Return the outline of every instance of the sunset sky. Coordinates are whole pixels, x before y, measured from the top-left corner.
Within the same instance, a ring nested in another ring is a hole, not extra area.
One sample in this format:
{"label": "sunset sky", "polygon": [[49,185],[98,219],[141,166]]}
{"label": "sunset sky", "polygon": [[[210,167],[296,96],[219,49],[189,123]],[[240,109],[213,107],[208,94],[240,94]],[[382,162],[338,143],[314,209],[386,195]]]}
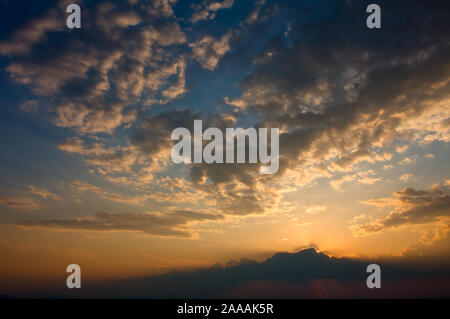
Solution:
{"label": "sunset sky", "polygon": [[[42,1],[0,0],[0,295],[36,296],[65,286],[67,264],[80,264],[85,283],[104,282],[203,268],[242,266],[249,260],[262,264],[277,252],[295,253],[303,248],[314,247],[318,251],[304,250],[302,262],[309,262],[307,254],[342,257],[346,260],[413,265],[428,261],[450,271],[450,118],[450,5],[448,1],[214,0]],[[174,164],[170,158],[172,130],[178,127],[192,128],[195,119],[202,119],[204,128],[263,127],[280,129],[280,170],[274,175],[260,174],[261,164]],[[82,29],[66,28],[66,5],[77,2],[81,7]],[[366,7],[373,2],[381,6],[381,29],[368,29]],[[250,295],[259,288],[256,280],[231,295]],[[450,289],[437,293],[450,296]]]}

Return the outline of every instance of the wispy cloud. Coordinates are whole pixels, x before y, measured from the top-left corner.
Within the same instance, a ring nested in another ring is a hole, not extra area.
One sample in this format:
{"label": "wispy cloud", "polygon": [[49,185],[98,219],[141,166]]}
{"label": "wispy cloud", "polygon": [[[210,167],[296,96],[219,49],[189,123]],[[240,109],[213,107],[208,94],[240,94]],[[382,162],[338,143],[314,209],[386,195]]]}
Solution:
{"label": "wispy cloud", "polygon": [[43,227],[53,229],[81,231],[133,231],[155,236],[170,237],[190,238],[196,235],[189,227],[190,224],[199,222],[220,220],[224,216],[186,211],[174,211],[166,213],[145,213],[141,214],[131,213],[117,214],[109,213],[100,213],[86,218],[76,219],[29,220],[17,223],[16,225],[24,227]]}
{"label": "wispy cloud", "polygon": [[209,0],[206,2],[204,2],[198,5],[194,5],[194,12],[190,19],[191,23],[197,23],[203,20],[209,20],[214,19],[216,15],[219,10],[229,9],[234,5],[234,0],[227,0],[217,1]]}
{"label": "wispy cloud", "polygon": [[61,198],[59,195],[55,194],[44,188],[38,188],[31,185],[29,187],[31,193],[42,197],[46,199],[49,198],[56,200],[61,200]]}
{"label": "wispy cloud", "polygon": [[34,201],[28,198],[20,197],[12,197],[0,196],[0,205],[4,206],[21,211],[31,212],[32,211],[37,210],[40,206]]}
{"label": "wispy cloud", "polygon": [[403,226],[436,224],[436,227],[448,229],[448,224],[450,213],[450,198],[448,186],[441,187],[436,187],[431,190],[417,190],[413,188],[405,188],[394,193],[394,197],[377,200],[367,201],[366,204],[379,206],[392,205],[395,207],[387,216],[368,222],[357,222],[350,226],[355,235],[366,235],[374,233],[379,233],[386,230],[399,228]]}

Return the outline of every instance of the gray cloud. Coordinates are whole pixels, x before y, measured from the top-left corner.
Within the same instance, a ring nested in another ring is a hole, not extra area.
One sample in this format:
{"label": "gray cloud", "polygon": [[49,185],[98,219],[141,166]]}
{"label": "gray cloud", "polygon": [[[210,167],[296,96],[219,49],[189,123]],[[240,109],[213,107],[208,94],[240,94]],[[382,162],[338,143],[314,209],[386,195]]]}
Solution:
{"label": "gray cloud", "polygon": [[[260,176],[259,165],[194,165],[189,168],[189,177],[196,188],[213,198],[224,212],[240,215],[265,212],[276,203],[280,196],[270,183],[293,172],[299,172],[299,185],[320,176],[335,178],[335,171],[350,171],[356,163],[382,161],[390,158],[380,148],[389,146],[398,138],[426,141],[448,139],[448,118],[440,108],[449,97],[450,49],[446,15],[441,3],[431,6],[419,1],[380,1],[383,12],[383,29],[370,31],[364,24],[366,2],[288,1],[259,1],[239,29],[224,32],[222,37],[203,36],[188,44],[188,38],[173,15],[172,6],[176,1],[122,1],[113,3],[102,1],[86,8],[86,13],[90,16],[81,32],[68,33],[66,42],[52,41],[61,32],[50,23],[42,23],[42,29],[31,31],[32,21],[12,33],[2,43],[3,53],[10,59],[8,70],[12,78],[32,88],[38,96],[48,97],[57,125],[74,128],[82,133],[111,133],[116,127],[133,125],[139,115],[133,104],[148,105],[167,102],[186,94],[187,65],[195,59],[206,69],[213,70],[227,52],[225,63],[238,63],[249,71],[240,83],[242,96],[224,99],[231,109],[229,114],[207,116],[190,111],[175,111],[163,113],[144,120],[133,139],[134,146],[109,148],[85,145],[81,140],[71,139],[62,143],[60,149],[84,156],[87,164],[116,172],[127,171],[139,162],[138,150],[153,161],[167,155],[171,147],[170,134],[172,129],[181,126],[191,128],[194,119],[203,118],[207,126],[230,127],[248,116],[262,120],[255,127],[280,127],[280,169],[276,176]],[[207,20],[219,9],[232,6],[232,0],[202,5],[198,12],[207,9]],[[437,124],[424,130],[423,117],[436,119]],[[52,21],[54,13],[50,10],[41,19]],[[17,46],[21,42],[29,52]],[[405,17],[401,23],[398,16]]]}
{"label": "gray cloud", "polygon": [[203,20],[210,20],[214,19],[216,15],[219,10],[229,9],[234,5],[234,0],[211,1],[209,0],[208,1],[194,6],[194,12],[190,19],[191,23],[197,23]]}
{"label": "gray cloud", "polygon": [[171,131],[178,127],[184,127],[193,130],[194,120],[202,117],[201,115],[190,110],[181,111],[176,110],[174,111],[165,112],[156,116],[145,119],[138,129],[133,139],[134,143],[138,146],[141,151],[150,156],[155,155],[162,150],[167,149],[171,149],[172,145],[171,136]]}
{"label": "gray cloud", "polygon": [[[450,274],[448,268],[448,261],[438,263],[434,260],[417,258],[413,260],[405,258],[376,260],[382,267],[382,289],[367,289],[366,282],[367,275],[366,271],[367,265],[375,261],[331,257],[310,247],[294,253],[277,253],[261,262],[243,258],[240,262],[230,262],[225,266],[218,264],[212,267],[190,271],[175,271],[160,275],[90,284],[80,291],[80,296],[100,297],[145,298],[243,298],[279,297],[290,298],[301,297],[305,298],[318,297],[351,298],[366,297],[432,297],[450,296],[448,285]],[[328,289],[319,289],[324,286]]]}
{"label": "gray cloud", "polygon": [[42,227],[56,229],[91,231],[135,231],[144,233],[150,235],[168,237],[173,237],[190,238],[195,234],[189,229],[188,224],[191,223],[220,220],[224,216],[186,211],[174,211],[169,213],[145,213],[141,214],[129,213],[101,213],[82,219],[74,219],[30,220],[17,223],[16,225],[26,227]]}
{"label": "gray cloud", "polygon": [[[110,133],[120,125],[127,125],[135,120],[137,112],[129,107],[134,103],[152,104],[156,102],[165,102],[178,97],[184,93],[184,58],[179,54],[174,54],[165,47],[186,43],[186,38],[172,14],[171,5],[174,1],[123,1],[111,2],[104,1],[83,6],[83,17],[91,17],[84,19],[83,28],[69,33],[64,27],[65,18],[60,9],[60,15],[55,17],[55,9],[50,9],[43,17],[29,22],[22,27],[17,29],[1,43],[1,54],[8,55],[10,63],[6,70],[16,82],[29,86],[37,96],[47,99],[49,107],[56,114],[55,123],[60,126],[74,128],[82,133]],[[55,41],[63,32],[65,41]],[[59,6],[63,9],[65,1],[60,1]],[[170,76],[176,76],[178,80],[172,80]]]}
{"label": "gray cloud", "polygon": [[32,211],[37,210],[40,206],[31,199],[22,197],[14,197],[0,196],[0,205],[3,206],[21,211],[31,212]]}
{"label": "gray cloud", "polygon": [[[243,93],[240,97],[224,101],[233,108],[233,118],[244,118],[249,114],[255,114],[263,118],[255,127],[280,127],[280,169],[276,177],[285,176],[288,171],[303,170],[307,167],[313,167],[327,177],[333,176],[335,171],[348,171],[359,162],[387,161],[392,155],[376,148],[390,146],[396,138],[416,138],[423,129],[419,119],[439,112],[438,104],[449,98],[450,47],[449,35],[441,25],[443,11],[416,2],[408,4],[408,20],[414,27],[416,33],[412,33],[401,24],[396,23],[395,14],[405,14],[402,4],[383,3],[382,5],[390,14],[384,16],[385,28],[375,31],[366,28],[360,17],[365,8],[363,3],[330,3],[278,2],[273,9],[274,14],[260,23],[269,27],[282,14],[288,15],[288,28],[274,34],[252,61],[252,70],[240,83]],[[235,214],[263,213],[270,205],[260,204],[276,200],[276,193],[266,187],[275,177],[260,177],[258,165],[193,165],[190,171],[191,181],[197,188],[209,193],[220,202],[224,211]],[[243,27],[234,37],[232,45],[238,48],[261,31]],[[168,138],[155,131],[157,138],[147,142],[151,148],[159,148],[159,138],[168,144]],[[239,53],[229,55],[229,60],[242,58]],[[373,178],[362,181],[369,185],[378,179]],[[155,116],[155,127],[162,131],[158,125],[159,118]],[[192,125],[192,117],[188,117],[187,126]],[[441,113],[442,124],[448,119]],[[212,68],[216,63],[208,64],[204,58],[204,63]],[[319,12],[328,12],[312,19]],[[402,128],[405,123],[409,123],[409,129]],[[305,180],[312,178],[305,173]],[[141,136],[141,146],[145,139]],[[242,191],[243,185],[249,188]]]}
{"label": "gray cloud", "polygon": [[448,219],[450,216],[450,197],[448,187],[444,187],[439,188],[435,188],[431,191],[417,190],[413,188],[408,188],[395,192],[393,199],[386,199],[370,201],[366,203],[378,206],[391,204],[395,205],[395,209],[387,216],[370,222],[360,223],[356,223],[350,227],[357,235],[365,235],[379,232],[390,229],[394,229],[403,226],[410,225],[429,224],[438,222],[442,219],[444,223],[438,225],[438,228],[444,228],[446,233],[448,230]]}
{"label": "gray cloud", "polygon": [[[448,28],[443,27],[444,10],[417,2],[381,3],[384,12],[390,12],[383,16],[384,28],[375,31],[367,29],[361,17],[365,11],[365,2],[277,2],[275,13],[258,30],[246,29],[232,42],[236,47],[258,36],[261,28],[268,27],[283,14],[287,16],[287,28],[273,35],[253,60],[253,69],[240,83],[243,93],[240,97],[224,101],[234,109],[236,118],[254,113],[264,118],[257,126],[280,128],[280,168],[278,176],[283,176],[289,170],[302,170],[312,166],[323,172],[323,176],[332,176],[336,170],[351,170],[352,166],[362,161],[374,162],[388,160],[391,156],[376,149],[390,146],[396,138],[412,139],[425,135],[420,118],[440,113],[436,120],[443,124],[434,130],[441,130],[447,118],[438,107],[449,97],[450,47]],[[224,167],[213,165],[207,167],[194,168],[194,181],[209,179],[220,183],[232,180],[234,176],[248,176],[240,180],[255,185],[259,176],[251,176],[251,168],[246,167],[248,175],[242,173],[241,166]],[[396,15],[405,16],[414,33],[398,22]],[[241,60],[242,54],[235,53],[234,58]],[[407,122],[410,129],[403,128]]]}
{"label": "gray cloud", "polygon": [[[260,164],[203,164],[193,164],[188,167],[189,175],[192,185],[199,191],[214,199],[223,213],[235,215],[262,214],[277,196],[274,190],[264,190],[258,189],[258,178],[271,179],[259,173]],[[156,157],[161,153],[169,154],[173,144],[170,138],[172,130],[178,127],[184,127],[193,132],[194,119],[202,119],[204,127],[216,127],[224,131],[228,127],[235,127],[236,120],[232,115],[228,114],[205,116],[190,110],[181,111],[175,110],[146,119],[138,129],[133,140],[134,144],[145,154],[151,158]]]}

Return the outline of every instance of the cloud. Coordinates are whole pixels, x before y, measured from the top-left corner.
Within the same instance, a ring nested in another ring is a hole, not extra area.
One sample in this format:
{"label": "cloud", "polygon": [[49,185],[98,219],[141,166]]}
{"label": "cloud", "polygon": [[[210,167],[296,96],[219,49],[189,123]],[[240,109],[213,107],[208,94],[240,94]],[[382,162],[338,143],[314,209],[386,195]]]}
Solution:
{"label": "cloud", "polygon": [[222,57],[225,54],[230,50],[229,42],[232,36],[232,32],[228,32],[218,39],[215,39],[211,36],[205,36],[200,40],[194,43],[190,44],[194,58],[200,63],[203,68],[211,70],[214,70]]}
{"label": "cloud", "polygon": [[112,213],[99,213],[89,217],[78,219],[29,220],[17,223],[16,225],[26,227],[42,227],[54,229],[86,231],[130,231],[141,232],[148,235],[157,236],[168,237],[191,238],[196,234],[191,231],[189,225],[195,223],[220,220],[224,216],[186,211],[174,211],[167,213],[145,213],[141,214],[133,213],[114,214]]}
{"label": "cloud", "polygon": [[[211,209],[218,209],[224,214],[238,215],[242,216],[252,214],[263,214],[269,209],[275,209],[281,202],[281,196],[276,193],[283,189],[282,182],[270,185],[261,181],[272,178],[259,173],[260,164],[207,164],[203,163],[186,166],[187,174],[182,177],[189,180],[191,185],[197,192],[197,196],[203,196],[208,199]],[[133,143],[145,154],[151,158],[163,154],[169,156],[173,143],[170,139],[171,131],[178,127],[184,127],[193,132],[193,124],[195,119],[203,119],[204,127],[216,127],[223,130],[227,127],[234,127],[236,120],[232,115],[228,114],[205,116],[190,110],[181,111],[177,110],[163,113],[146,119],[137,130]]]}
{"label": "cloud", "polygon": [[55,194],[44,188],[38,188],[31,185],[29,187],[31,193],[37,195],[38,195],[46,199],[49,198],[51,198],[55,200],[61,200],[61,198],[60,196]]}
{"label": "cloud", "polygon": [[[360,21],[363,4],[356,2],[259,1],[238,28],[212,35],[194,34],[195,30],[181,26],[172,9],[175,1],[136,1],[100,1],[86,7],[86,13],[93,17],[86,25],[90,32],[64,32],[65,41],[57,41],[62,31],[45,28],[39,33],[36,41],[25,41],[28,51],[22,54],[16,49],[7,49],[8,72],[14,80],[31,88],[37,97],[45,99],[46,103],[32,102],[33,106],[48,105],[57,125],[74,129],[83,136],[65,140],[60,146],[61,151],[79,155],[87,166],[110,182],[142,186],[154,180],[155,175],[169,168],[179,169],[167,161],[171,146],[170,133],[173,128],[181,126],[190,128],[194,119],[203,118],[207,126],[232,127],[237,123],[251,123],[247,126],[280,128],[280,168],[276,176],[260,176],[260,165],[195,165],[180,169],[198,195],[222,213],[235,215],[262,214],[281,208],[284,192],[311,184],[325,176],[335,190],[340,190],[345,183],[372,185],[382,180],[372,166],[391,160],[393,146],[436,141],[446,142],[449,138],[448,114],[450,61],[448,35],[441,21],[446,21],[445,11],[438,5],[432,7],[419,2],[382,2],[381,6],[392,15],[383,18],[389,27],[373,32]],[[215,71],[220,62],[239,66],[241,79],[236,95],[223,98],[225,111],[220,116],[215,109],[207,115],[192,111],[152,112],[149,118],[140,118],[140,111],[155,104],[165,104],[186,94],[189,84],[189,65],[195,60],[205,69]],[[132,139],[111,147],[116,140],[88,142],[87,134],[111,133],[119,127],[132,128]],[[194,8],[195,13],[203,12],[196,21],[213,18],[218,10],[233,6],[233,1],[213,1]],[[14,48],[15,34],[28,29],[25,23],[1,43]],[[393,17],[402,14],[415,33]],[[121,200],[135,200],[97,191],[104,196]],[[41,19],[51,19],[52,11],[47,9]]]}
{"label": "cloud", "polygon": [[[80,155],[87,166],[94,168],[91,173],[95,172],[107,180],[114,183],[144,187],[149,186],[149,183],[154,179],[155,174],[165,169],[168,164],[170,151],[169,145],[166,145],[154,153],[149,156],[138,146],[131,144],[127,141],[124,145],[110,146],[105,142],[98,140],[89,144],[89,143],[78,137],[68,138],[59,145],[59,149],[67,153],[76,154]],[[156,140],[162,143],[164,140]]]}
{"label": "cloud", "polygon": [[25,55],[30,51],[35,44],[45,40],[47,33],[54,31],[59,31],[63,29],[63,23],[60,22],[65,20],[63,16],[58,10],[52,9],[44,16],[32,19],[26,23],[23,27],[14,31],[6,41],[0,42],[0,54],[9,56],[14,55]]}
{"label": "cloud", "polygon": [[[88,16],[81,30],[68,32],[64,24],[64,10],[58,10],[58,16],[55,9],[50,9],[40,18],[26,22],[2,42],[0,54],[8,56],[9,64],[6,68],[12,79],[31,88],[36,96],[46,101],[55,124],[59,126],[72,128],[83,134],[112,133],[117,127],[135,122],[137,114],[131,105],[138,102],[146,104],[164,103],[185,93],[185,65],[182,54],[176,54],[166,48],[184,44],[187,39],[172,15],[171,6],[174,1],[122,1],[110,2],[102,1],[83,6],[83,16]],[[65,1],[61,1],[58,5],[63,9]],[[64,41],[56,40],[64,33]],[[173,74],[178,79],[172,80]]]}
{"label": "cloud", "polygon": [[19,109],[25,112],[32,113],[36,113],[39,108],[39,101],[37,100],[28,100],[19,105]]}
{"label": "cloud", "polygon": [[[450,296],[448,288],[449,277],[448,262],[437,263],[433,260],[416,259],[411,266],[411,260],[401,259],[376,259],[382,270],[382,289],[367,289],[366,282],[367,275],[366,271],[367,265],[375,261],[352,259],[344,257],[333,257],[309,247],[294,253],[280,252],[260,262],[245,258],[238,262],[232,261],[225,265],[217,264],[211,267],[187,272],[183,271],[175,271],[160,275],[127,279],[122,279],[106,282],[88,284],[81,294],[86,297],[156,298],[259,298],[263,297],[278,298],[290,298],[301,297],[305,298],[342,297],[351,298],[372,297],[439,296]],[[442,284],[432,285],[440,280]],[[411,291],[419,292],[412,295]]]}
{"label": "cloud", "polygon": [[107,147],[100,143],[94,143],[88,147],[81,138],[75,137],[73,138],[68,138],[59,145],[59,149],[68,153],[75,153],[83,156],[87,165],[101,167],[102,170],[117,172],[128,171],[139,161],[139,155],[133,147],[123,147],[119,146],[111,147]]}
{"label": "cloud", "polygon": [[14,209],[22,211],[30,212],[36,210],[40,208],[40,206],[32,200],[27,198],[19,197],[12,197],[0,196],[0,205],[8,207]]}
{"label": "cloud", "polygon": [[146,195],[136,195],[132,196],[124,195],[119,193],[111,192],[105,190],[97,186],[93,185],[80,181],[74,181],[71,185],[79,191],[90,192],[94,193],[103,198],[111,201],[133,205],[141,205],[152,196]]}
{"label": "cloud", "polygon": [[330,185],[334,189],[338,191],[342,191],[341,186],[345,183],[356,182],[361,184],[370,185],[371,185],[377,182],[381,181],[381,178],[377,177],[377,175],[373,170],[369,170],[367,171],[361,171],[355,174],[348,174],[341,177],[341,178],[330,181]]}
{"label": "cloud", "polygon": [[210,20],[214,19],[216,15],[219,10],[229,9],[234,5],[234,0],[224,0],[220,1],[212,1],[204,2],[198,5],[194,5],[194,12],[189,21],[194,24],[204,20]]}
{"label": "cloud", "polygon": [[413,161],[411,158],[407,157],[403,158],[399,163],[400,165],[411,164]]}
{"label": "cloud", "polygon": [[[154,203],[163,204],[170,207],[173,205],[180,204],[188,205],[192,207],[194,202],[202,202],[205,206],[202,207],[203,210],[207,204],[211,205],[202,193],[197,192],[192,187],[190,183],[180,179],[174,182],[174,179],[167,177],[157,180],[152,179],[151,172],[141,177],[127,176],[105,176],[106,181],[117,184],[120,186],[131,186],[135,187],[131,193],[129,191],[125,193],[121,191],[114,192],[82,181],[76,180],[69,185],[80,192],[84,192],[87,194],[94,194],[106,200],[119,203],[135,206],[143,206],[147,204]],[[214,205],[210,207],[211,211],[216,211]]]}
{"label": "cloud", "polygon": [[193,124],[195,119],[199,119],[203,116],[189,109],[184,111],[176,110],[174,111],[164,112],[156,116],[149,117],[144,120],[138,128],[133,138],[133,142],[138,148],[141,151],[148,156],[152,157],[163,156],[169,156],[173,145],[171,138],[171,134],[174,129],[178,127],[185,127],[193,131]]}
{"label": "cloud", "polygon": [[448,222],[450,215],[450,197],[448,187],[444,186],[440,188],[436,187],[429,191],[419,190],[412,188],[405,188],[394,193],[394,197],[385,199],[375,200],[364,202],[367,204],[379,206],[390,205],[396,206],[387,216],[368,222],[358,222],[350,226],[355,235],[366,235],[400,227],[404,226],[419,225],[425,225],[429,224],[434,225],[438,228],[448,228]]}
{"label": "cloud", "polygon": [[414,175],[410,174],[404,174],[400,176],[399,179],[400,180],[404,182],[406,182],[411,179]]}
{"label": "cloud", "polygon": [[398,153],[402,153],[406,151],[409,147],[406,143],[405,145],[398,146],[397,145],[396,150]]}
{"label": "cloud", "polygon": [[255,7],[244,21],[245,22],[241,24],[245,24],[249,25],[253,24],[259,20],[262,20],[267,19],[268,13],[264,11],[264,7],[266,3],[266,1],[264,0],[260,0],[255,2]]}
{"label": "cloud", "polygon": [[328,208],[324,205],[314,205],[306,208],[306,213],[311,214],[315,214],[319,212],[325,211]]}

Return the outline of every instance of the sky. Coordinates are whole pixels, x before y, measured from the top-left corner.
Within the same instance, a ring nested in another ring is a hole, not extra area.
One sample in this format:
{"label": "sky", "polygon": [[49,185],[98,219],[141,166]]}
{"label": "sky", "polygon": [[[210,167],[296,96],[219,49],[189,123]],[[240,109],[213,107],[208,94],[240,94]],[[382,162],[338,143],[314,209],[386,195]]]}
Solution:
{"label": "sky", "polygon": [[[273,293],[262,297],[371,297],[365,285],[367,263],[380,263],[387,284],[372,296],[397,297],[450,296],[450,173],[449,164],[450,119],[450,4],[446,1],[421,1],[229,0],[191,1],[171,0],[75,1],[81,7],[81,28],[69,29],[66,25],[68,0],[39,1],[1,0],[0,5],[0,211],[0,296],[86,296],[155,297],[261,297],[262,290]],[[171,132],[178,127],[193,129],[194,120],[203,120],[203,128],[279,128],[279,169],[276,174],[260,174],[262,164],[173,163]],[[75,292],[64,289],[68,264],[79,264],[85,289]],[[381,9],[381,28],[368,28],[366,7],[374,1]],[[206,285],[216,280],[216,291]]]}

